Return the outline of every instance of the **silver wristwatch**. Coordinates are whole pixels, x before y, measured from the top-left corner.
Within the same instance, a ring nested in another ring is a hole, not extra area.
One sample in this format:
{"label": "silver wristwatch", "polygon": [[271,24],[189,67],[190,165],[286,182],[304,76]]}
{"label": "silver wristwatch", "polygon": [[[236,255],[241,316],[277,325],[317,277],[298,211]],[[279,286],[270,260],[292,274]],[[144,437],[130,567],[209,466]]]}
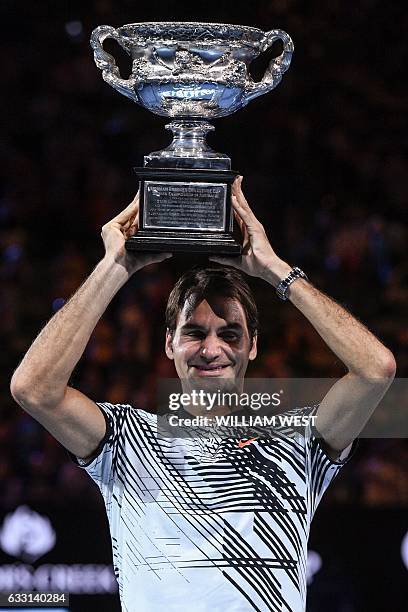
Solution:
{"label": "silver wristwatch", "polygon": [[303,278],[307,280],[309,279],[304,272],[298,267],[293,267],[288,276],[281,281],[276,288],[276,291],[279,298],[283,300],[287,300],[288,298],[287,293],[288,289],[292,282],[299,278]]}

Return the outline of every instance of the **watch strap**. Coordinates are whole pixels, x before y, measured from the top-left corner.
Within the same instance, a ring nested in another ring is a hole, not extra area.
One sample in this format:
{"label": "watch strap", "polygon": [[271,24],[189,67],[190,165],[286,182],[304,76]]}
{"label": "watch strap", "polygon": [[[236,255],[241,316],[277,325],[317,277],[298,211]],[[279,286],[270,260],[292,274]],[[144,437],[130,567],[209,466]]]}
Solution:
{"label": "watch strap", "polygon": [[303,278],[308,281],[308,278],[304,272],[299,268],[295,266],[283,280],[282,279],[276,288],[277,294],[279,298],[285,301],[288,299],[287,293],[290,286],[293,282],[299,278]]}

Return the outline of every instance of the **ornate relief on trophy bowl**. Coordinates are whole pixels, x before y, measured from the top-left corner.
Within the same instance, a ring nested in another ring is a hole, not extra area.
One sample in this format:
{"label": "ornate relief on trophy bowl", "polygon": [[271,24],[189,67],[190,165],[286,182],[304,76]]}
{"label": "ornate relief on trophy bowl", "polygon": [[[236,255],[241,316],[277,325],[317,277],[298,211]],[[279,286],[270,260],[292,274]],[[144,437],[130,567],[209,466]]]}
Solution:
{"label": "ornate relief on trophy bowl", "polygon": [[[294,44],[285,32],[274,30],[266,33],[256,28],[226,24],[182,23],[159,22],[153,23],[128,24],[117,29],[102,25],[93,32],[91,40],[96,64],[102,70],[104,80],[123,94],[156,114],[172,117],[184,117],[209,119],[229,115],[245,105],[252,99],[276,87],[289,66]],[[248,66],[252,60],[277,40],[282,40],[284,47],[283,54],[272,60],[261,82],[255,83],[249,75]],[[113,57],[104,51],[102,44],[106,38],[114,38],[132,58],[132,73],[128,81],[121,78]]]}

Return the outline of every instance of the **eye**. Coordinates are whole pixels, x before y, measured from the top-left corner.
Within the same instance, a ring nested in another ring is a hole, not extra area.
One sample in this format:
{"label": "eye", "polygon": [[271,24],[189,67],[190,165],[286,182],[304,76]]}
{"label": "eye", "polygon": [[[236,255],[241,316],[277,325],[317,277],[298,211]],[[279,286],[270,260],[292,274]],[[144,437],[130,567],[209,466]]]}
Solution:
{"label": "eye", "polygon": [[232,332],[225,332],[221,334],[220,333],[220,337],[227,342],[232,342],[237,341],[238,337],[237,334],[236,334]]}
{"label": "eye", "polygon": [[202,331],[196,330],[192,330],[184,334],[187,336],[196,339],[202,339],[206,336],[205,335]]}

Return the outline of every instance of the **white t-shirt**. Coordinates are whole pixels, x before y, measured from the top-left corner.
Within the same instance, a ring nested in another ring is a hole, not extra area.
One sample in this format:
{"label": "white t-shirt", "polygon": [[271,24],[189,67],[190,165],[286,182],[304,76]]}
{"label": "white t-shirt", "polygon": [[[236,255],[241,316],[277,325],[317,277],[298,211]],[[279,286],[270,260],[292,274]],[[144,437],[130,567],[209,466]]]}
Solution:
{"label": "white t-shirt", "polygon": [[[128,405],[101,403],[100,407],[106,419],[107,431],[93,458],[87,462],[76,459],[98,485],[104,499],[111,532],[114,565],[123,612],[191,612],[228,612],[265,611],[304,612],[306,602],[306,575],[307,543],[311,520],[323,493],[351,454],[336,463],[327,456],[309,425],[303,435],[287,436],[278,434],[259,438],[242,446],[233,438],[164,438],[157,435],[157,416]],[[302,415],[314,414],[318,406],[299,409]]]}

